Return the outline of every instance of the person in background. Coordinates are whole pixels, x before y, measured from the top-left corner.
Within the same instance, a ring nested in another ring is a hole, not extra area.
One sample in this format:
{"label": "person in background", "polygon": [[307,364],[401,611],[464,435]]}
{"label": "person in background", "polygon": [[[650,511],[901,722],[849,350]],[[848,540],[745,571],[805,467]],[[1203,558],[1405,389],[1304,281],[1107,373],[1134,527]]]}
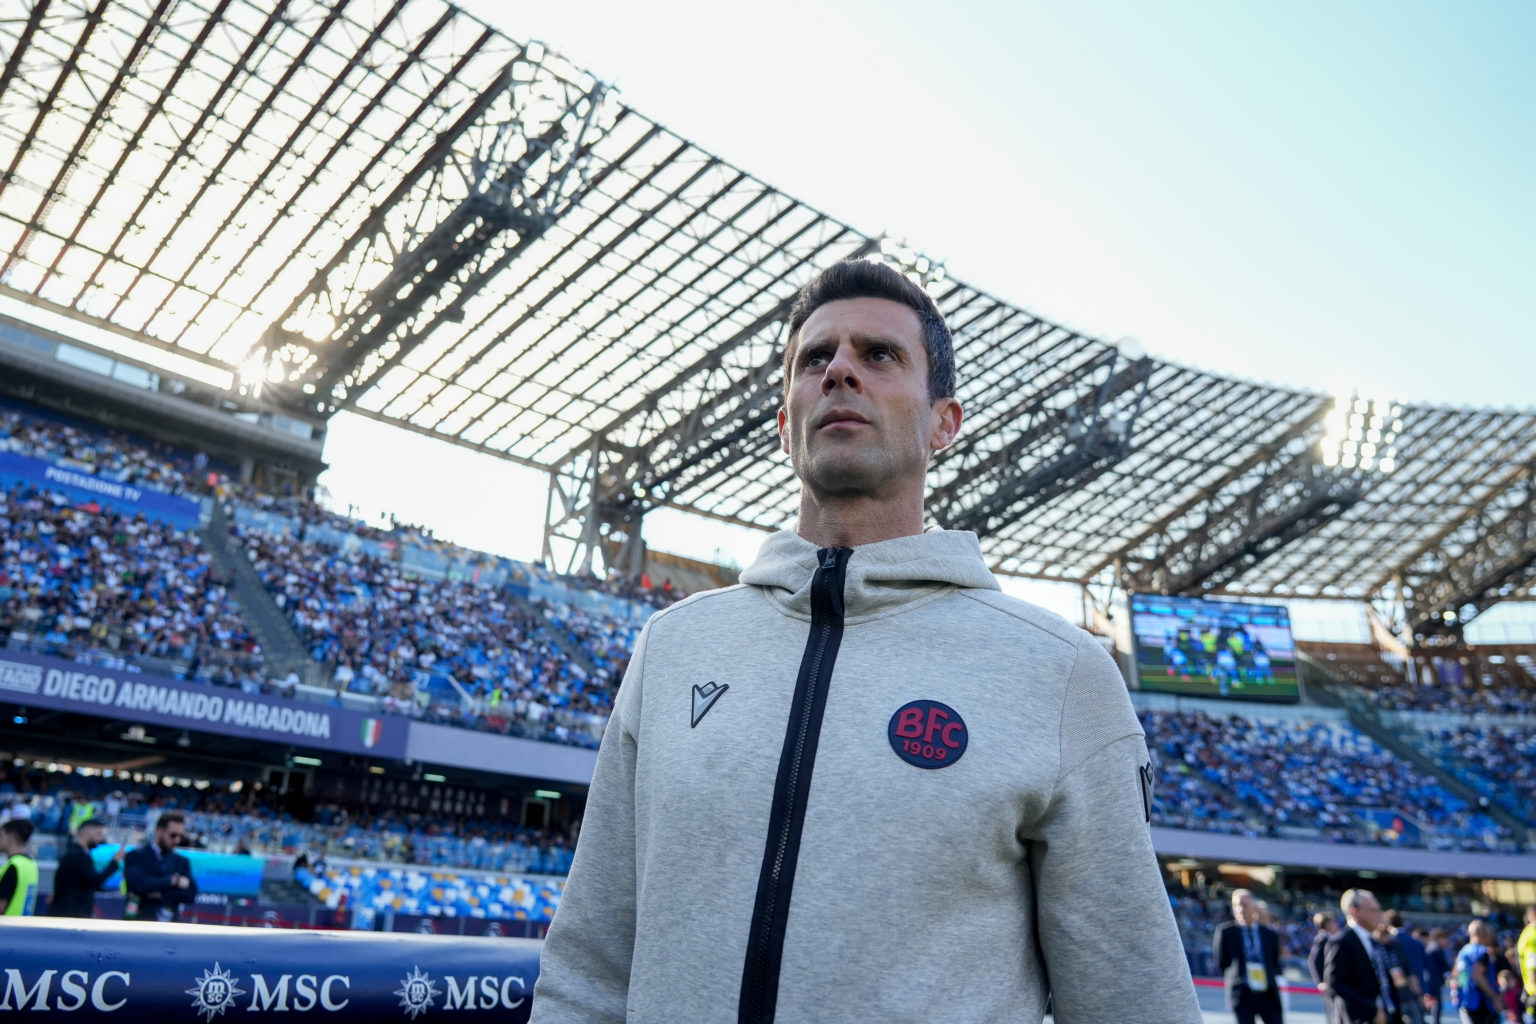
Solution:
{"label": "person in background", "polygon": [[163,921],[175,921],[183,906],[194,901],[198,891],[188,858],[177,851],[185,837],[185,819],[180,811],[163,812],[156,822],[152,840],[130,852],[125,859],[124,872],[128,893],[124,917]]}
{"label": "person in background", "polygon": [[1462,1024],[1499,1024],[1501,1000],[1495,986],[1496,976],[1491,948],[1494,938],[1492,930],[1485,922],[1475,919],[1468,926],[1468,941],[1457,954],[1453,969],[1452,994]]}
{"label": "person in background", "polygon": [[1449,937],[1445,929],[1436,927],[1427,933],[1423,986],[1426,997],[1426,1024],[1440,1024],[1444,1003],[1444,991],[1446,979],[1451,967]]}
{"label": "person in background", "polygon": [[38,870],[35,860],[26,852],[34,829],[30,819],[13,817],[0,825],[0,849],[7,857],[6,865],[0,871],[0,916],[30,916],[34,913],[38,880]]}
{"label": "person in background", "polygon": [[1520,978],[1523,984],[1525,1006],[1524,1011],[1526,1024],[1536,1024],[1536,903],[1525,908],[1525,925],[1518,939],[1516,947]]}
{"label": "person in background", "polygon": [[1325,957],[1324,978],[1328,986],[1329,1018],[1334,1024],[1388,1024],[1392,1007],[1388,1002],[1390,988],[1383,960],[1378,958],[1377,945],[1371,936],[1381,919],[1381,906],[1372,893],[1362,889],[1349,889],[1342,895],[1340,905],[1348,924],[1328,941]]}
{"label": "person in background", "polygon": [[1330,912],[1320,912],[1313,915],[1313,923],[1316,929],[1308,956],[1308,965],[1310,973],[1324,999],[1326,1006],[1328,989],[1323,974],[1326,944],[1338,931],[1340,927],[1336,915]]}
{"label": "person in background", "polygon": [[1280,970],[1279,938],[1275,931],[1260,922],[1260,910],[1252,891],[1239,888],[1232,893],[1233,921],[1220,924],[1213,935],[1213,956],[1217,970],[1224,978],[1228,1004],[1239,1024],[1252,1024],[1257,1018],[1268,1024],[1281,1024],[1283,1014],[1278,985]]}
{"label": "person in background", "polygon": [[127,844],[120,844],[111,859],[99,870],[95,865],[91,852],[105,841],[105,824],[100,819],[90,818],[80,823],[76,829],[75,840],[60,857],[54,878],[54,891],[49,910],[50,916],[84,918],[94,917],[95,894],[107,880],[119,870],[128,852]]}
{"label": "person in background", "polygon": [[1521,1017],[1521,990],[1520,983],[1512,969],[1499,972],[1498,984],[1504,1021],[1514,1024],[1519,1024]]}
{"label": "person in background", "polygon": [[1408,1024],[1423,1024],[1423,1011],[1427,1006],[1422,978],[1424,971],[1424,946],[1406,929],[1403,914],[1394,908],[1385,915],[1386,940],[1395,950],[1402,974],[1393,976],[1397,999],[1403,1020]]}

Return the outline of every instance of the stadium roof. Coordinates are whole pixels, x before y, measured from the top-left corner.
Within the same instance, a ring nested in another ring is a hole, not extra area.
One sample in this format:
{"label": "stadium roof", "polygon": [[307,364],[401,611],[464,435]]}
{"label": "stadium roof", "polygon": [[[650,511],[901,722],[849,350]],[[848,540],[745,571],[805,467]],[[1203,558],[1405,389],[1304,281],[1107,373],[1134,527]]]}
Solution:
{"label": "stadium roof", "polygon": [[520,44],[441,0],[154,0],[0,0],[0,261],[0,293],[99,324],[158,348],[229,370],[267,402],[316,420],[343,408],[553,473],[566,518],[617,524],[661,503],[767,529],[793,516],[796,485],[771,431],[788,300],[815,269],[846,256],[884,258],[923,280],[956,331],[966,432],[935,464],[931,509],[943,524],[976,529],[999,571],[1082,583],[1116,576],[1127,585],[1175,591],[1378,598],[1399,581],[1412,619],[1529,595],[1536,558],[1536,414],[1353,402],[1189,370],[1083,336],[950,278],[923,255],[854,229],[750,176],[624,104],[604,83],[536,43]]}

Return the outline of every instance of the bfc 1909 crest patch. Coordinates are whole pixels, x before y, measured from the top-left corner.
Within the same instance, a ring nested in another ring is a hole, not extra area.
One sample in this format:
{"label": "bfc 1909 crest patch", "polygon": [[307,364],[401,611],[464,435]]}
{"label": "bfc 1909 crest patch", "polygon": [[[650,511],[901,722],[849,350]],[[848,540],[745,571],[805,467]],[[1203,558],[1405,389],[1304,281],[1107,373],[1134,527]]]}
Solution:
{"label": "bfc 1909 crest patch", "polygon": [[899,708],[890,719],[888,735],[892,748],[901,759],[914,766],[926,769],[944,768],[962,758],[968,746],[968,730],[962,718],[952,707],[934,700],[915,700]]}

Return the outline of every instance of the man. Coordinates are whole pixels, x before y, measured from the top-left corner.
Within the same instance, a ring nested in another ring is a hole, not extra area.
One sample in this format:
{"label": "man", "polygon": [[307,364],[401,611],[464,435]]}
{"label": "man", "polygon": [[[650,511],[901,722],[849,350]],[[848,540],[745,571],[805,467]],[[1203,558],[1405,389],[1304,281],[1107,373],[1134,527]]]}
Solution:
{"label": "man", "polygon": [[1364,889],[1350,889],[1343,894],[1340,904],[1347,924],[1328,943],[1325,954],[1324,979],[1327,984],[1331,1024],[1388,1024],[1396,1007],[1389,1001],[1390,983],[1386,976],[1386,968],[1372,935],[1381,920],[1381,908],[1374,895]]}
{"label": "man", "polygon": [[176,850],[185,838],[185,819],[180,811],[165,811],[156,821],[152,840],[128,853],[124,862],[124,873],[128,894],[124,917],[160,921],[175,921],[183,906],[194,901],[198,891],[189,860]]}
{"label": "man", "polygon": [[1494,959],[1491,950],[1496,940],[1493,929],[1481,920],[1474,919],[1468,927],[1468,941],[1457,954],[1453,968],[1452,992],[1460,1017],[1461,1024],[1497,1024],[1502,1015],[1499,1009],[1501,1002],[1495,984]]}
{"label": "man", "polygon": [[1327,1004],[1327,987],[1323,975],[1326,944],[1338,931],[1340,926],[1335,915],[1329,912],[1320,912],[1313,915],[1313,923],[1316,929],[1308,956],[1308,970]]}
{"label": "man", "polygon": [[34,914],[38,882],[38,871],[36,863],[26,852],[34,829],[32,822],[25,818],[12,818],[0,825],[0,850],[7,858],[4,868],[0,870],[0,916],[30,916]]}
{"label": "man", "polygon": [[1005,1021],[1041,1021],[1049,987],[1058,1024],[1194,1024],[1202,1019],[1150,839],[1151,774],[1146,745],[1117,667],[1094,639],[1056,616],[1001,594],[972,534],[923,529],[924,473],[933,454],[953,441],[961,425],[949,332],[929,296],[893,269],[860,260],[826,269],[801,290],[790,312],[779,439],[802,485],[797,527],[770,537],[737,586],[695,595],[651,616],[638,641],[602,744],[570,878],[545,944],[533,1007],[534,1022]]}
{"label": "man", "polygon": [[127,844],[120,844],[110,860],[97,870],[91,852],[105,841],[105,823],[95,817],[79,823],[75,836],[75,841],[60,857],[54,880],[54,893],[49,912],[52,916],[86,918],[94,916],[95,896],[98,890],[122,865],[128,851]]}
{"label": "man", "polygon": [[1232,893],[1233,921],[1219,925],[1213,936],[1213,960],[1225,983],[1227,1003],[1239,1024],[1252,1024],[1258,1018],[1266,1024],[1280,1024],[1283,1018],[1278,982],[1280,975],[1279,939],[1275,931],[1260,921],[1260,909],[1252,891],[1239,888]]}
{"label": "man", "polygon": [[1437,927],[1430,931],[1425,956],[1425,991],[1429,999],[1427,1016],[1430,1024],[1440,1024],[1443,1008],[1445,983],[1451,968],[1450,934],[1443,928]]}
{"label": "man", "polygon": [[1405,919],[1401,912],[1395,909],[1384,914],[1384,940],[1394,953],[1399,965],[1399,971],[1392,974],[1396,999],[1404,1024],[1423,1024],[1423,1011],[1429,1005],[1422,981],[1425,968],[1425,947],[1404,927]]}
{"label": "man", "polygon": [[1518,939],[1516,948],[1517,952],[1518,965],[1524,993],[1525,1007],[1524,1017],[1529,1024],[1536,1021],[1536,903],[1525,908],[1525,925]]}

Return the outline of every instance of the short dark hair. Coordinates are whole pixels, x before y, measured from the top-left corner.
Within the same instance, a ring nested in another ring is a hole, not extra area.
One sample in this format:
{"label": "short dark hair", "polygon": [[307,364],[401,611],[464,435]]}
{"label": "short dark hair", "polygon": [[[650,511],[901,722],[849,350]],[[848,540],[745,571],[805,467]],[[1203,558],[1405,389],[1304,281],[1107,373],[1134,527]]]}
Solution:
{"label": "short dark hair", "polygon": [[789,386],[793,357],[803,325],[817,309],[830,302],[858,298],[880,298],[906,305],[917,313],[921,324],[928,361],[928,387],[930,400],[954,396],[957,387],[952,336],[936,304],[923,288],[889,265],[860,258],[851,258],[825,268],[800,289],[792,304],[789,319],[789,339],[784,352],[784,386]]}
{"label": "short dark hair", "polygon": [[1395,929],[1399,929],[1403,927],[1405,922],[1404,916],[1400,910],[1392,909],[1387,912],[1385,916],[1387,923]]}
{"label": "short dark hair", "polygon": [[34,831],[34,824],[28,819],[9,819],[0,826],[0,830],[10,834],[19,842],[24,844],[29,841]]}
{"label": "short dark hair", "polygon": [[171,824],[185,824],[185,816],[181,811],[173,810],[169,810],[161,814],[157,820],[155,827],[157,831]]}

